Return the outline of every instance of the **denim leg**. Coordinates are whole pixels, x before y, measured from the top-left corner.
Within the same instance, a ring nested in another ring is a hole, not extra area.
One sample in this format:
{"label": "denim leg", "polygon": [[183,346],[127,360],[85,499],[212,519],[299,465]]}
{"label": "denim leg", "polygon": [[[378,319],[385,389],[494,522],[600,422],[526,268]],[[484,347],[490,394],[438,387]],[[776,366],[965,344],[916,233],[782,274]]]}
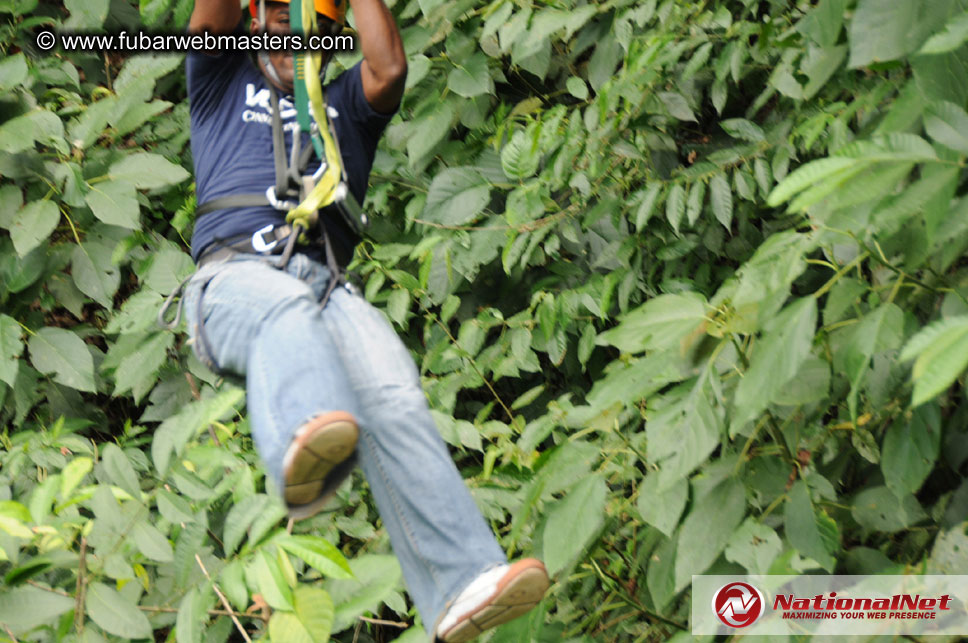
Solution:
{"label": "denim leg", "polygon": [[281,490],[282,460],[296,429],[309,418],[329,410],[348,410],[358,419],[361,436],[356,453],[402,568],[409,591],[429,633],[447,605],[478,573],[507,560],[456,468],[430,414],[412,357],[381,313],[361,297],[338,287],[322,312],[316,302],[329,281],[328,269],[302,255],[295,255],[285,273],[254,257],[244,257],[219,265],[205,267],[190,284],[185,294],[189,327],[196,335],[196,310],[200,287],[210,276],[201,307],[213,359],[219,368],[246,375],[249,413],[255,443],[269,474]]}
{"label": "denim leg", "polygon": [[448,600],[452,600],[480,572],[507,560],[454,464],[430,414],[411,355],[381,313],[362,298],[341,287],[335,291],[322,317],[332,336],[340,337],[337,348],[357,398],[360,402],[361,442],[358,448],[359,460],[402,567],[409,591],[429,632],[442,613]]}
{"label": "denim leg", "polygon": [[[205,288],[201,308],[208,351],[217,369],[246,376],[247,406],[254,441],[268,473],[278,489],[282,489],[284,455],[297,428],[316,415],[334,410],[346,410],[358,417],[357,401],[344,373],[332,339],[321,318],[314,291],[307,283],[253,256],[244,256],[224,263],[205,267],[190,283],[186,293],[186,316],[196,342],[199,288],[211,276]],[[305,269],[305,260],[298,263]]]}

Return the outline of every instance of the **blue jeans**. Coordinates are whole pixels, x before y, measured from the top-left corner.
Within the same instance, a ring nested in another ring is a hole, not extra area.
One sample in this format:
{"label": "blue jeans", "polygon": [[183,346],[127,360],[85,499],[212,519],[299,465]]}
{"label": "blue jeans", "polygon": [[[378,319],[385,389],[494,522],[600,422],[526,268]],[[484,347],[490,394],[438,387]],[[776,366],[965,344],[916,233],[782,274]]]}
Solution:
{"label": "blue jeans", "polygon": [[[189,281],[184,298],[185,313],[196,353],[218,371],[246,376],[248,413],[254,440],[268,474],[282,490],[283,457],[298,427],[320,413],[338,410],[351,412],[358,421],[360,432],[357,457],[402,568],[407,585],[428,632],[457,594],[483,570],[506,562],[506,557],[479,511],[454,464],[430,414],[413,359],[382,313],[346,287],[336,288],[324,309],[317,304],[330,279],[328,267],[301,254],[293,255],[285,272],[271,265],[279,259],[239,253],[227,261],[207,264]],[[199,347],[197,332],[200,294],[206,347]]]}

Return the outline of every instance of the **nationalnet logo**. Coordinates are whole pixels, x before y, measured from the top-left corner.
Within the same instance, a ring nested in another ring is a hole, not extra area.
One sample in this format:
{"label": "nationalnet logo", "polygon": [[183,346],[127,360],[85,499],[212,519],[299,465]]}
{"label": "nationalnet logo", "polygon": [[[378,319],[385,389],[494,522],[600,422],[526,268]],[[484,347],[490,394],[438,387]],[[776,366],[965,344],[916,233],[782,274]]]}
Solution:
{"label": "nationalnet logo", "polygon": [[724,624],[733,628],[742,628],[750,626],[756,622],[764,612],[765,601],[762,593],[754,586],[744,582],[733,582],[722,586],[714,595],[712,601],[712,608],[718,619]]}
{"label": "nationalnet logo", "polygon": [[693,634],[730,634],[741,630],[744,635],[878,635],[885,636],[926,635],[947,635],[968,636],[968,575],[910,575],[856,576],[819,574],[805,575],[693,576],[693,594],[691,627]]}

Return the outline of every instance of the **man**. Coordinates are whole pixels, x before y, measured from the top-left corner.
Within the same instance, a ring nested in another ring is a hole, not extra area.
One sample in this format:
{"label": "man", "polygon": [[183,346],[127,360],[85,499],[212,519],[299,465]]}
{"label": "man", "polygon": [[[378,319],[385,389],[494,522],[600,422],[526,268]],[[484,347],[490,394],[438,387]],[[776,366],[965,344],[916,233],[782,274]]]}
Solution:
{"label": "man", "polygon": [[[364,472],[413,599],[432,639],[462,642],[526,612],[540,600],[550,583],[542,563],[529,558],[510,565],[466,488],[430,416],[413,359],[381,314],[349,287],[334,288],[358,238],[334,207],[323,209],[313,245],[298,243],[280,256],[282,248],[296,241],[284,219],[298,178],[314,175],[320,159],[308,161],[309,136],[297,131],[293,106],[293,56],[285,52],[263,52],[256,58],[225,52],[188,55],[187,70],[199,213],[191,245],[200,268],[187,287],[184,301],[195,353],[215,370],[246,376],[248,412],[255,443],[271,479],[282,493],[293,518],[315,514],[358,461]],[[362,203],[377,142],[401,99],[407,64],[396,24],[382,0],[351,0],[363,60],[326,86],[326,98],[350,193]],[[197,0],[189,30],[225,33],[241,29],[243,17],[238,0]],[[269,2],[261,8],[252,0],[250,32],[289,33],[289,3]],[[314,0],[320,31],[334,34],[344,22],[346,0]]]}

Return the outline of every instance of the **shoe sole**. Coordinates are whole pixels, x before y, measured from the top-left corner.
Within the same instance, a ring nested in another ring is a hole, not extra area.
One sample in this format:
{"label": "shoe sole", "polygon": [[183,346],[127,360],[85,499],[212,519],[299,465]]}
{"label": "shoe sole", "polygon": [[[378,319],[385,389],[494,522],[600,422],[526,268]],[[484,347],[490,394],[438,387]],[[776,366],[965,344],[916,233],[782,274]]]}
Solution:
{"label": "shoe sole", "polygon": [[305,518],[319,511],[327,498],[321,498],[327,477],[334,468],[348,459],[354,452],[358,438],[358,428],[352,415],[345,412],[330,412],[315,418],[301,427],[294,438],[284,464],[285,500],[292,518]]}
{"label": "shoe sole", "polygon": [[485,631],[515,619],[534,608],[542,599],[550,585],[550,581],[544,566],[540,561],[533,559],[526,559],[513,564],[498,584],[495,593],[474,611],[465,615],[452,627],[438,639],[444,643],[462,643],[474,639]]}

